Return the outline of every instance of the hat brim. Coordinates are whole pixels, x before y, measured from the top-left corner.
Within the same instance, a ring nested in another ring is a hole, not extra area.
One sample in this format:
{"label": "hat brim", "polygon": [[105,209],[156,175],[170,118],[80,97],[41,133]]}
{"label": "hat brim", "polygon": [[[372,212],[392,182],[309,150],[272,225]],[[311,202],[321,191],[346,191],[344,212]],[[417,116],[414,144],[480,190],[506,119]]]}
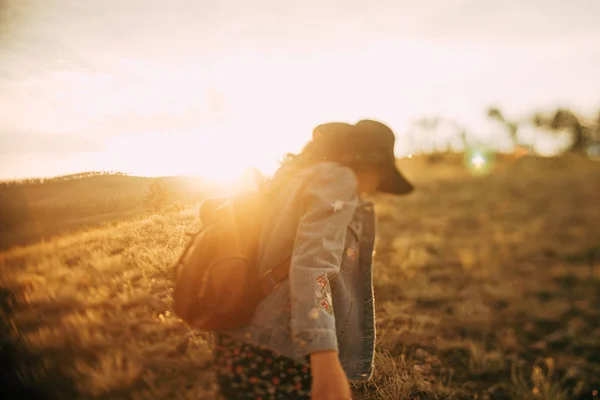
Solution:
{"label": "hat brim", "polygon": [[391,167],[391,170],[388,176],[380,185],[377,190],[382,193],[385,193],[397,195],[405,195],[410,193],[414,190],[414,186],[404,177],[395,165]]}

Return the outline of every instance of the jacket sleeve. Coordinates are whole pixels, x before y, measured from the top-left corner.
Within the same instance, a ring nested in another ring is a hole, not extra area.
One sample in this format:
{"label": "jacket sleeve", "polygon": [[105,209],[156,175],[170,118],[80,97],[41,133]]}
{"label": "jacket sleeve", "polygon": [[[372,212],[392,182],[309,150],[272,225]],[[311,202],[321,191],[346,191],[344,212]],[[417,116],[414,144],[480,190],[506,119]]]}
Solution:
{"label": "jacket sleeve", "polygon": [[348,168],[335,165],[327,165],[327,167],[319,170],[306,187],[304,194],[305,212],[299,223],[294,244],[290,268],[291,328],[295,349],[300,359],[313,352],[327,350],[338,350],[331,292],[329,280],[338,273],[344,249],[347,228],[358,204],[357,183],[354,173]]}

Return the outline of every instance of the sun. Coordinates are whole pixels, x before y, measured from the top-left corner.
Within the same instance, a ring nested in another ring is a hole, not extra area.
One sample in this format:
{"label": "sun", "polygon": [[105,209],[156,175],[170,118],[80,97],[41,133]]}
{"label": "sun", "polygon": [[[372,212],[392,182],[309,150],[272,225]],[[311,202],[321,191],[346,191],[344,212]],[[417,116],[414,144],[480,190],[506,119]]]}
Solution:
{"label": "sun", "polygon": [[222,132],[218,135],[195,133],[175,135],[166,134],[162,132],[115,136],[105,146],[103,154],[103,163],[112,170],[120,170],[134,175],[151,177],[185,175],[198,177],[220,185],[240,185],[258,172],[265,177],[271,176],[276,170],[283,154],[286,143],[279,147],[270,145],[268,139],[251,146],[240,137],[238,132]]}

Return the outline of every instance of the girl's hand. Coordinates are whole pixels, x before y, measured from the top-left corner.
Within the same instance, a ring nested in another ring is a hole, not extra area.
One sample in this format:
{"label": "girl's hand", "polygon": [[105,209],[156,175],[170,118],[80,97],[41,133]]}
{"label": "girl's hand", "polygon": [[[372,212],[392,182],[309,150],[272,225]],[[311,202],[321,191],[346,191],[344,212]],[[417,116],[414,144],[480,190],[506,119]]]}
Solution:
{"label": "girl's hand", "polygon": [[337,351],[323,351],[310,354],[312,379],[312,400],[352,400],[352,395],[349,382],[339,360]]}

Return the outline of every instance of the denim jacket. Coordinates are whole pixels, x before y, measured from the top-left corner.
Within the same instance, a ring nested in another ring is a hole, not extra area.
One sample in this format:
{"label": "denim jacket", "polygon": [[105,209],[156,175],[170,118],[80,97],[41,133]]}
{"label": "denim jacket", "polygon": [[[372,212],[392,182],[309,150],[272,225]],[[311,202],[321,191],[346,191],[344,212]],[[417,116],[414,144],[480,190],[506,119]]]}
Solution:
{"label": "denim jacket", "polygon": [[277,265],[292,254],[289,277],[260,303],[249,326],[221,332],[242,341],[262,346],[307,365],[310,353],[325,350],[336,350],[349,380],[357,381],[369,380],[373,370],[375,338],[374,303],[372,279],[372,258],[375,234],[375,221],[372,203],[362,201],[357,191],[357,180],[352,170],[331,162],[321,162],[300,171],[274,193],[259,241],[258,264],[261,274]]}

